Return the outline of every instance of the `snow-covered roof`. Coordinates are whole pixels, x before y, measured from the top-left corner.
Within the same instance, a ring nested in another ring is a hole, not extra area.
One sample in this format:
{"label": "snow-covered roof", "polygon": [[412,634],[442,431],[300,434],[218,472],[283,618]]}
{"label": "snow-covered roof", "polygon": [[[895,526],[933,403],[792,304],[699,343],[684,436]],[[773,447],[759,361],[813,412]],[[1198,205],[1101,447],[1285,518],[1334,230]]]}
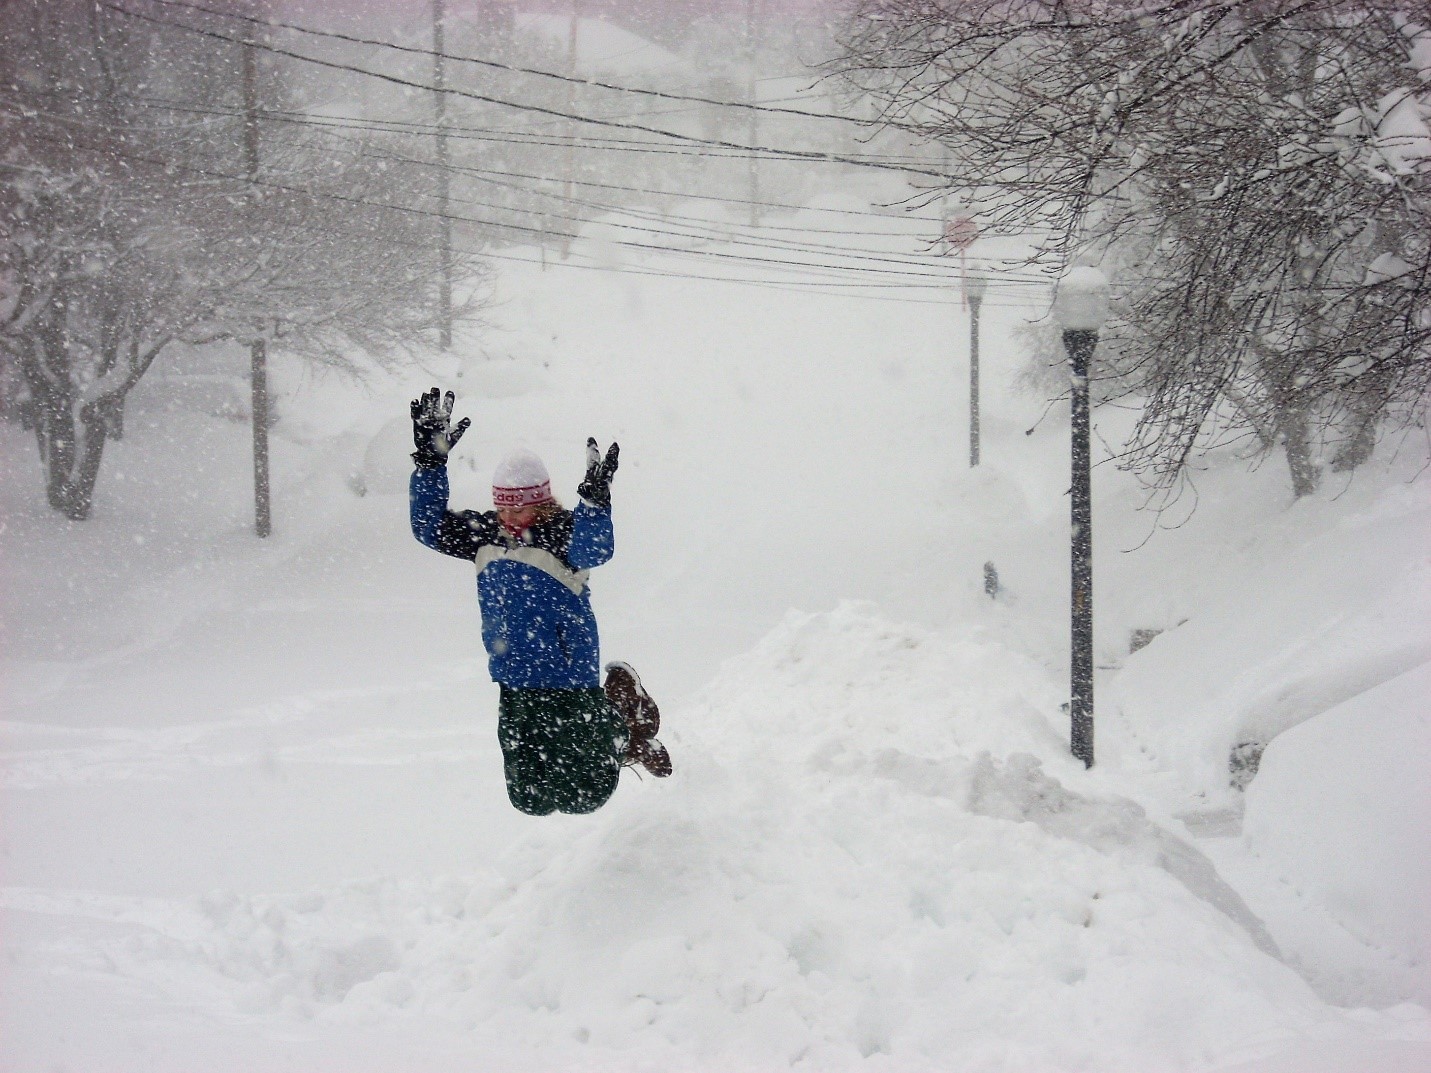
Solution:
{"label": "snow-covered roof", "polygon": [[[679,65],[682,61],[676,54],[632,32],[595,18],[578,17],[577,22],[577,70],[633,74],[665,70]],[[566,47],[569,40],[572,19],[570,15],[532,12],[519,12],[515,18],[518,31],[538,34]]]}

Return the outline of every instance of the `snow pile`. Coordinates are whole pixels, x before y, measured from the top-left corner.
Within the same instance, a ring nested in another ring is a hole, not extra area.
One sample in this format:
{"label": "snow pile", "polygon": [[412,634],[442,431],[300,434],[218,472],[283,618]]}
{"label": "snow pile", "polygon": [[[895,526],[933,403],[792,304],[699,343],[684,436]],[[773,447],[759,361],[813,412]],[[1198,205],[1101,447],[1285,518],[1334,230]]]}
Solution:
{"label": "snow pile", "polygon": [[109,964],[182,1002],[210,995],[214,1015],[405,1028],[434,1021],[469,1034],[478,1053],[519,1054],[565,1069],[859,1069],[875,1056],[886,1070],[1133,1070],[1201,1067],[1250,1046],[1314,1034],[1347,1041],[1402,1031],[1391,1017],[1353,1018],[1322,1004],[1300,978],[1272,957],[1262,928],[1197,851],[1154,825],[1133,802],[1107,795],[1069,761],[1026,685],[1044,677],[1033,663],[987,638],[914,629],[887,621],[863,604],[823,615],[792,615],[749,655],[730,662],[696,706],[666,715],[679,774],[667,783],[630,783],[594,818],[544,820],[477,876],[374,880],[291,897],[218,893],[105,951]]}
{"label": "snow pile", "polygon": [[1202,565],[1205,596],[1183,604],[1188,619],[1132,656],[1111,684],[1109,708],[1120,711],[1123,725],[1117,728],[1181,780],[1187,792],[1214,804],[1234,801],[1228,757],[1238,744],[1265,745],[1286,730],[1431,659],[1431,557],[1425,550],[1426,533],[1431,531],[1431,508],[1426,489],[1417,485],[1360,501],[1308,502],[1274,515],[1249,534],[1230,529],[1208,543],[1223,555]]}
{"label": "snow pile", "polygon": [[1431,1004],[1431,858],[1425,851],[1425,833],[1431,823],[1431,785],[1426,778],[1425,759],[1431,752],[1431,663],[1367,691],[1275,739],[1266,751],[1257,777],[1249,787],[1244,830],[1248,843],[1282,881],[1292,884],[1360,940],[1383,951],[1386,967],[1422,1003]]}

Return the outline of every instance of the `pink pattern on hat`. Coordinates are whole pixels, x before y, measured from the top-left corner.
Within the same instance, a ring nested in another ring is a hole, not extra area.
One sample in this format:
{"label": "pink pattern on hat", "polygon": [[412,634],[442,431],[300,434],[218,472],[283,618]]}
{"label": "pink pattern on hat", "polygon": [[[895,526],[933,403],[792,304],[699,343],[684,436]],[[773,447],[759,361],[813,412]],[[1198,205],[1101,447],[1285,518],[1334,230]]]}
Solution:
{"label": "pink pattern on hat", "polygon": [[493,502],[497,508],[516,508],[550,502],[553,498],[549,475],[540,458],[530,450],[518,449],[508,454],[497,466],[493,479]]}

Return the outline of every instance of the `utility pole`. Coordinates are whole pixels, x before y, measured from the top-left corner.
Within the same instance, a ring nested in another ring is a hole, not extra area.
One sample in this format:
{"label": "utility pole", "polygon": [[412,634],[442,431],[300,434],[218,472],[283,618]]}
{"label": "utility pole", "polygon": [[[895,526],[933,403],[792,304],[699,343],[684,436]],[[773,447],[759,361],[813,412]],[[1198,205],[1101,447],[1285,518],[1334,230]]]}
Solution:
{"label": "utility pole", "polygon": [[[271,509],[268,430],[269,418],[269,402],[266,379],[266,341],[258,334],[251,342],[251,403],[255,504],[255,532],[261,539],[271,535]],[[259,136],[256,79],[256,53],[253,24],[249,23],[243,48],[242,81],[244,104],[244,118],[243,139],[247,176],[251,186],[250,197],[255,201],[258,196],[257,184],[259,168]]]}
{"label": "utility pole", "polygon": [[[571,206],[574,194],[575,151],[576,125],[572,117],[566,120],[566,137],[563,206]],[[580,0],[572,0],[568,40],[567,71],[568,77],[573,79],[577,76],[579,32],[581,9]],[[576,97],[575,82],[568,82],[567,111],[569,117],[575,113]],[[562,254],[564,261],[569,254],[572,237],[562,239]],[[568,230],[574,229],[579,225],[574,221],[568,224]]]}
{"label": "utility pole", "polygon": [[981,305],[987,286],[987,279],[977,272],[965,277],[965,289],[970,311],[970,461],[971,468],[979,466],[980,461],[980,315]]}
{"label": "utility pole", "polygon": [[957,250],[960,256],[964,298],[970,309],[970,467],[979,465],[979,312],[988,281],[978,272],[970,274],[967,267],[967,250],[979,236],[979,227],[968,213],[962,210],[959,214],[944,219],[942,238],[945,254]]}
{"label": "utility pole", "polygon": [[439,347],[444,350],[450,349],[452,340],[452,240],[451,235],[449,155],[446,126],[445,0],[432,0],[434,55],[433,83],[439,192],[439,298]]}
{"label": "utility pole", "polygon": [[[756,147],[759,143],[759,112],[754,106],[748,109],[748,127],[747,140],[750,147],[748,179],[749,220],[751,228],[758,226],[760,221],[759,200],[759,174]],[[757,104],[757,88],[756,65],[760,0],[747,0],[747,24],[746,28],[748,73],[747,86],[747,102],[753,106]]]}

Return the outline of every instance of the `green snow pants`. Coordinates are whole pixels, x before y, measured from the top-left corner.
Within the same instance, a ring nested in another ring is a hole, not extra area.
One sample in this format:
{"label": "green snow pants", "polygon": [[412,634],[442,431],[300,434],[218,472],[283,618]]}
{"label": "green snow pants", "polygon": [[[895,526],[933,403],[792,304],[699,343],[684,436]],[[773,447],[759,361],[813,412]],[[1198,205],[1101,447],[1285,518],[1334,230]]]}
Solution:
{"label": "green snow pants", "polygon": [[498,735],[503,754],[507,789],[513,807],[532,816],[553,813],[589,813],[604,805],[616,788],[628,736],[623,718],[614,710],[601,689],[519,689],[500,686]]}

